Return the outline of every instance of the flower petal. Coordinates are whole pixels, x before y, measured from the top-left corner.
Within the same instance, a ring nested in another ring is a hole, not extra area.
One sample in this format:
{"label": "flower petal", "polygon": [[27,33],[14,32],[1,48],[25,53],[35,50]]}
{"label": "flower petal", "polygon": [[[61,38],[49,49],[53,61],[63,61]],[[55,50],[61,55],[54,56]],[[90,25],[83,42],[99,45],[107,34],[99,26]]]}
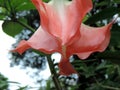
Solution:
{"label": "flower petal", "polygon": [[53,37],[48,33],[41,29],[41,27],[38,28],[38,29],[28,41],[23,40],[19,43],[18,47],[14,50],[12,51],[16,51],[20,53],[20,54],[24,52],[26,49],[31,48],[41,51],[45,53],[59,52],[60,49],[59,42]]}
{"label": "flower petal", "polygon": [[61,25],[59,24],[61,24],[58,16],[56,11],[54,10],[56,9],[53,9],[52,5],[51,5],[47,3],[45,3],[41,0],[32,0],[33,3],[36,7],[37,8],[40,15],[41,23],[41,27],[45,30],[49,32],[51,34],[53,34],[53,30],[54,32],[54,33],[58,35],[59,37],[60,35],[60,30],[58,29],[61,29]]}
{"label": "flower petal", "polygon": [[72,2],[69,6],[64,9],[65,11],[66,9],[65,13],[66,12],[64,16],[65,16],[66,19],[62,18],[65,19],[62,21],[66,22],[61,24],[65,24],[61,26],[65,26],[61,29],[63,30],[62,33],[62,37],[63,45],[67,44],[65,45],[67,45],[74,42],[76,40],[74,39],[78,37],[77,36],[80,32],[79,33],[79,28],[81,24],[83,19],[87,12],[89,12],[92,8],[92,1],[90,0],[72,0]]}
{"label": "flower petal", "polygon": [[[78,33],[78,29],[81,23],[84,16],[92,7],[92,1],[90,0],[74,0],[70,2],[72,3],[68,4],[62,3],[65,1],[63,0],[57,0],[57,2],[61,2],[59,4],[59,5],[55,5],[55,3],[52,4],[47,3],[43,3],[42,0],[32,0],[35,5],[37,8],[40,14],[41,18],[41,22],[42,28],[54,36],[60,39],[62,44],[63,45],[64,45],[72,40],[72,38],[76,35],[74,34]],[[56,3],[57,4],[59,3]]]}
{"label": "flower petal", "polygon": [[72,74],[77,73],[73,66],[71,65],[68,59],[63,58],[60,62],[59,64],[60,74],[63,75],[68,75]]}
{"label": "flower petal", "polygon": [[[76,5],[76,10],[78,10],[77,13],[78,11],[81,15],[81,19],[82,17],[83,19],[86,14],[87,13],[91,10],[93,6],[92,1],[93,0],[73,0],[74,5]],[[74,11],[74,8],[73,9]]]}
{"label": "flower petal", "polygon": [[10,51],[15,52],[16,52],[16,51],[20,53],[18,54],[22,54],[25,50],[30,48],[30,47],[27,43],[27,41],[24,40],[20,41],[19,45],[17,46],[18,47]]}
{"label": "flower petal", "polygon": [[93,54],[92,50],[91,52],[80,53],[76,53],[77,56],[81,59],[85,59],[89,57],[92,52]]}
{"label": "flower petal", "polygon": [[99,51],[100,52],[104,51],[108,45],[110,40],[110,30],[112,26],[113,22],[109,23],[108,25],[101,27],[97,28],[88,26],[83,24],[81,25],[80,32],[81,35],[78,41],[76,41],[76,43],[71,44],[73,45],[68,46],[68,53],[69,55],[74,53],[78,55],[81,59],[84,59],[88,57],[91,53]]}

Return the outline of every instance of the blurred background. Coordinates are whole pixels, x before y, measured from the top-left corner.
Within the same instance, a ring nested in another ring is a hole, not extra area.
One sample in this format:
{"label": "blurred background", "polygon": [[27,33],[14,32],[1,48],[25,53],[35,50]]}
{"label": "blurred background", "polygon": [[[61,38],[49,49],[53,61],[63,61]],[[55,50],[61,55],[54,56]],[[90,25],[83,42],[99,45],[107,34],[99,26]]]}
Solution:
{"label": "blurred background", "polygon": [[[34,28],[35,30],[39,27],[40,23],[40,18],[38,12],[30,0],[0,0],[0,19],[1,23],[0,34],[0,42],[1,40],[0,47],[0,90],[57,90],[51,77],[47,60],[46,55],[41,52],[40,52],[30,49],[21,55],[17,53],[8,52],[10,51],[8,50],[15,48],[20,40],[25,39],[23,40],[28,40],[33,33],[34,33],[31,28]],[[117,14],[118,18],[116,22],[113,26],[111,32],[111,40],[109,45],[106,51],[102,53],[93,53],[88,59],[84,60],[80,60],[77,56],[73,55],[71,58],[71,62],[80,75],[79,77],[75,74],[68,76],[63,76],[58,74],[57,78],[60,82],[61,87],[62,86],[63,90],[120,90],[120,16],[119,18],[120,12],[120,0],[92,0],[93,2],[93,9],[84,17],[83,22],[84,23],[91,26],[98,27],[108,24]],[[55,71],[58,73],[58,64],[57,60],[59,59],[59,55],[55,53],[53,62]],[[42,0],[47,3],[51,0]]]}

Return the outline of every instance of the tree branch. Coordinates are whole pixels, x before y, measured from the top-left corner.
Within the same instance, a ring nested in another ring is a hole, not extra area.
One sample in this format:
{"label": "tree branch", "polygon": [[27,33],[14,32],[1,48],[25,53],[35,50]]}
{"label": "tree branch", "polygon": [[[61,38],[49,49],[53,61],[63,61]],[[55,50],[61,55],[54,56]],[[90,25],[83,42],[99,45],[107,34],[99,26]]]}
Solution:
{"label": "tree branch", "polygon": [[53,62],[51,59],[51,56],[49,55],[47,55],[47,58],[49,66],[51,73],[52,78],[54,82],[56,89],[57,90],[62,90],[62,89],[59,79],[58,81],[58,76],[55,70]]}

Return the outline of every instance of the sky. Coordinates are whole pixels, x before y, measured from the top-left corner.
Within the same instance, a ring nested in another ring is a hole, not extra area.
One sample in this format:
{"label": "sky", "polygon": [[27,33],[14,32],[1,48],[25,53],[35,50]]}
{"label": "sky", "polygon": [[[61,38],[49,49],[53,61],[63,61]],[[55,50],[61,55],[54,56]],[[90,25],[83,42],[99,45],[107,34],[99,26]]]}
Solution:
{"label": "sky", "polygon": [[[8,57],[8,53],[10,49],[12,44],[15,42],[15,39],[7,35],[2,31],[2,27],[1,26],[2,22],[0,20],[0,73],[2,74],[10,80],[8,81],[12,81],[21,83],[20,86],[25,86],[27,85],[35,87],[33,86],[35,86],[34,81],[30,76],[26,74],[26,72],[32,70],[29,68],[26,70],[20,69],[20,67],[18,66],[10,67],[10,61]],[[47,67],[44,71],[40,72],[40,76],[42,76],[42,78],[46,80],[47,79],[49,78],[50,74],[49,67],[47,63]],[[16,88],[18,88],[17,84],[11,84],[10,89],[11,90],[16,90]],[[30,90],[32,90],[31,88]]]}

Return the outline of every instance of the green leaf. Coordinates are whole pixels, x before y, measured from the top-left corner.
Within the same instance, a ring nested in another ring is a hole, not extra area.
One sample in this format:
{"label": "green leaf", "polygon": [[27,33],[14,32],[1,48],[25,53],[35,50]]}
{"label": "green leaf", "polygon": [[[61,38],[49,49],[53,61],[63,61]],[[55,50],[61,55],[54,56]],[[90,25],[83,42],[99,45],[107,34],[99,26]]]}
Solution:
{"label": "green leaf", "polygon": [[49,2],[51,0],[42,0],[45,2]]}
{"label": "green leaf", "polygon": [[4,20],[5,19],[5,15],[0,14],[0,20]]}
{"label": "green leaf", "polygon": [[86,21],[85,23],[88,24],[93,24],[98,21],[100,21],[106,19],[112,19],[113,15],[115,15],[115,14],[120,12],[120,8],[114,7],[109,7],[111,8],[107,8],[94,15],[87,20]]}
{"label": "green leaf", "polygon": [[113,51],[115,52],[109,51],[105,51],[105,52],[97,54],[98,59],[99,58],[102,58],[106,60],[106,59],[109,60],[114,63],[120,65],[120,51]]}
{"label": "green leaf", "polygon": [[107,1],[103,1],[99,3],[97,3],[96,7],[100,6],[109,5],[107,4],[111,1],[109,0],[105,0]]}
{"label": "green leaf", "polygon": [[15,9],[18,11],[28,10],[35,9],[35,6],[31,3],[24,3],[20,5]]}
{"label": "green leaf", "polygon": [[119,46],[120,48],[120,39],[119,41],[120,37],[120,33],[119,29],[120,31],[120,26],[119,26],[116,24],[114,24],[111,31],[111,37],[110,46],[118,47]]}
{"label": "green leaf", "polygon": [[120,4],[120,0],[114,0],[115,3]]}
{"label": "green leaf", "polygon": [[51,88],[51,81],[49,80],[45,81],[47,82],[46,90],[50,90]]}
{"label": "green leaf", "polygon": [[12,0],[11,4],[12,2],[12,5],[16,11],[20,11],[27,10],[35,9],[35,7],[31,1],[32,0],[18,0],[16,3],[16,0]]}
{"label": "green leaf", "polygon": [[4,20],[7,14],[7,10],[3,7],[0,7],[0,20]]}
{"label": "green leaf", "polygon": [[6,13],[6,9],[4,7],[0,7],[0,15],[2,13]]}
{"label": "green leaf", "polygon": [[112,46],[116,46],[114,47],[119,46],[120,46],[120,39],[119,41],[120,37],[120,32],[118,31],[114,32],[112,32],[111,34],[111,38],[110,45]]}
{"label": "green leaf", "polygon": [[3,6],[4,6],[5,2],[5,0],[0,0],[0,7]]}
{"label": "green leaf", "polygon": [[22,31],[24,27],[17,23],[18,22],[8,21],[4,21],[4,23],[2,25],[3,31],[7,34],[13,37],[18,34]]}

